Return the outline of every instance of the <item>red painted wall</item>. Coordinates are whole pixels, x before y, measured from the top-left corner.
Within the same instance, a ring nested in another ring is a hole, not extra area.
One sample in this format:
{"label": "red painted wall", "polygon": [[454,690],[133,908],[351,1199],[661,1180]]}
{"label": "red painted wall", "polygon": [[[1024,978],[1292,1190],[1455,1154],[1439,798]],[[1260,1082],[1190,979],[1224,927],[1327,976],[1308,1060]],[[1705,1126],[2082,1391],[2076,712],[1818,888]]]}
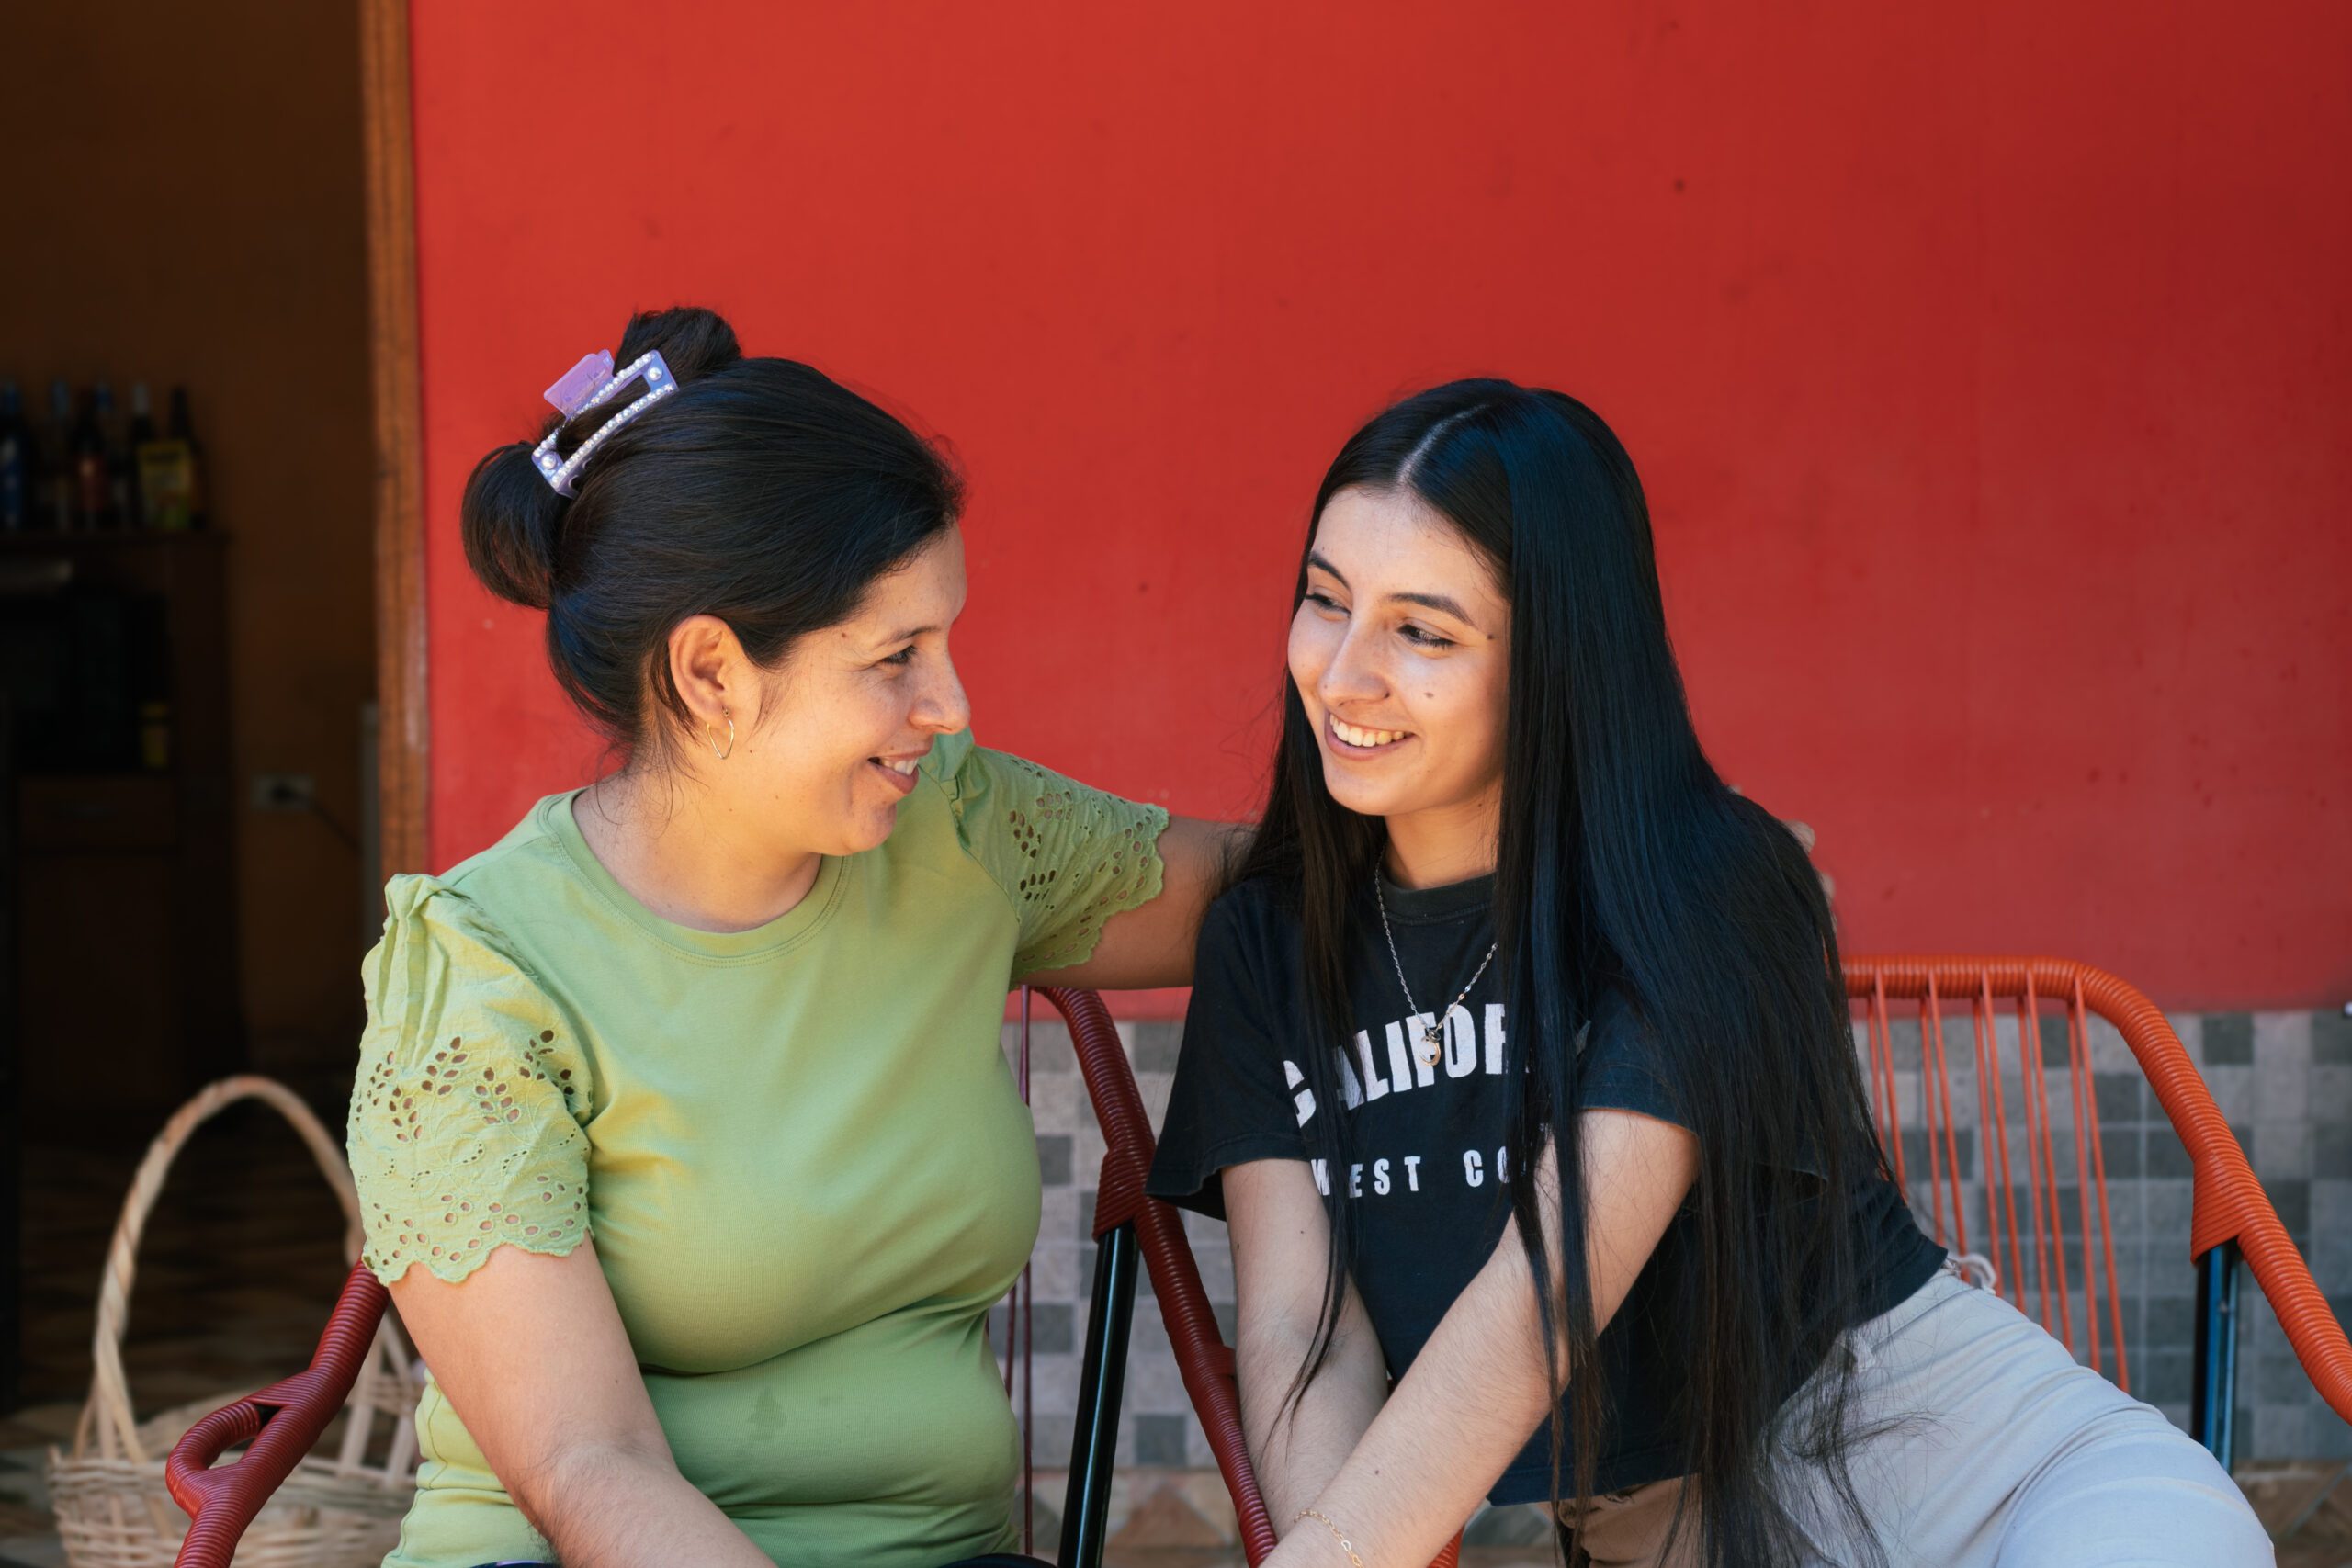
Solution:
{"label": "red painted wall", "polygon": [[1758,798],[1817,824],[1851,945],[2052,950],[2107,963],[2174,1005],[2310,1005],[2352,994],[2352,11],[2329,0],[2267,0],[2215,10],[2108,5],[1351,5],[701,6],[478,6],[419,0],[413,36],[431,584],[434,854],[445,864],[492,840],[537,795],[582,780],[596,755],[542,671],[536,618],[493,604],[466,576],[455,513],[469,464],[534,422],[538,389],[643,306],[707,301],[729,312],[752,350],[805,357],[952,437],[969,468],[973,604],[957,643],[986,740],[1194,813],[1242,813],[1256,795],[1304,507],[1338,442],[1396,390],[1489,371],[1572,389],[1612,419],[1649,483],[1678,647],[1713,754]]}

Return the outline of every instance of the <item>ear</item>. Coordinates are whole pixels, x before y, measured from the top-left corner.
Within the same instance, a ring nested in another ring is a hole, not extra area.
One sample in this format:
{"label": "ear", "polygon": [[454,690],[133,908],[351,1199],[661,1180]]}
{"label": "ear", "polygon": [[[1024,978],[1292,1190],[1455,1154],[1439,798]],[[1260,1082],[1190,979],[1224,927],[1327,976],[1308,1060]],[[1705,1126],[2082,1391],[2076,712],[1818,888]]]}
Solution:
{"label": "ear", "polygon": [[699,615],[684,618],[670,632],[667,647],[669,673],[683,701],[698,723],[722,726],[730,715],[746,725],[754,716],[757,703],[752,667],[731,629],[716,615]]}

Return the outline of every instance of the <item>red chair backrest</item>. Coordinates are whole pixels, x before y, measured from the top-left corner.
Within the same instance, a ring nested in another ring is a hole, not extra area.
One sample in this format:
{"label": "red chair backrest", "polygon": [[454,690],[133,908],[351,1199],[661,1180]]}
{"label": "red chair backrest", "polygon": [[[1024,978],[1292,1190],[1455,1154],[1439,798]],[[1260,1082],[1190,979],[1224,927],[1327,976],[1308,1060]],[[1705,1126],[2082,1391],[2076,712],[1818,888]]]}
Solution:
{"label": "red chair backrest", "polygon": [[[2002,1292],[2092,1366],[2130,1388],[2093,1056],[2092,1018],[2112,1024],[2188,1152],[2192,1174],[2192,1217],[2184,1262],[2234,1241],[2315,1386],[2336,1413],[2352,1420],[2352,1349],[2178,1037],[2159,1010],[2129,983],[2091,965],[2051,958],[1901,955],[1849,959],[1845,985],[1860,1031],[1869,1091],[1897,1179],[1930,1189],[1922,1218],[1939,1241],[1988,1264]],[[1916,1089],[1907,1060],[1897,1060],[1896,1024],[1914,1020],[1918,1030]],[[1911,1168],[1903,1134],[1921,1130],[1925,1169]],[[1972,1068],[1974,1094],[1955,1099],[1954,1063]],[[1973,1159],[1962,1161],[1958,1135],[1973,1120]],[[2064,1063],[2048,1061],[2059,1041],[2044,1022],[2062,1023]],[[2074,1188],[2074,1213],[2064,1213],[2064,1189]]]}

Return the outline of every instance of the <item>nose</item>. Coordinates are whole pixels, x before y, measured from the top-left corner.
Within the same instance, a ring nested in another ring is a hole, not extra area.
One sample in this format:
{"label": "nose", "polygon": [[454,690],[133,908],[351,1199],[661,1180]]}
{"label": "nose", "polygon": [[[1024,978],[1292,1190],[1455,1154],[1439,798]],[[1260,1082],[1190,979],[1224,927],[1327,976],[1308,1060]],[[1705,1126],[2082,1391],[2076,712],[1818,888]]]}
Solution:
{"label": "nose", "polygon": [[969,702],[951,660],[944,656],[935,664],[935,677],[925,684],[910,715],[910,722],[919,728],[939,734],[954,734],[967,728],[970,721]]}
{"label": "nose", "polygon": [[1339,709],[1354,703],[1374,700],[1385,695],[1387,685],[1370,638],[1351,624],[1317,683],[1317,694],[1326,710]]}

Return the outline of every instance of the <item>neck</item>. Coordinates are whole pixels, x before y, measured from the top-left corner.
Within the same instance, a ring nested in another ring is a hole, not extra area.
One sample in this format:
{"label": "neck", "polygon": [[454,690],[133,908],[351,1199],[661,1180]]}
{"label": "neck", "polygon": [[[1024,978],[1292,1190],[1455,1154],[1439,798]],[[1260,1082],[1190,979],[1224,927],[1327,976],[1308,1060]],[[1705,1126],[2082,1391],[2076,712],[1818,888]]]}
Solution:
{"label": "neck", "polygon": [[792,910],[812,888],[823,857],[813,852],[778,846],[772,813],[759,822],[697,780],[646,781],[625,772],[600,781],[582,794],[575,805],[575,819],[592,852],[628,894],[661,918],[691,929],[723,933],[757,929]]}
{"label": "neck", "polygon": [[1401,887],[1419,888],[1443,886],[1490,874],[1497,868],[1500,808],[1499,785],[1471,800],[1386,818],[1387,840],[1384,861],[1388,876]]}

